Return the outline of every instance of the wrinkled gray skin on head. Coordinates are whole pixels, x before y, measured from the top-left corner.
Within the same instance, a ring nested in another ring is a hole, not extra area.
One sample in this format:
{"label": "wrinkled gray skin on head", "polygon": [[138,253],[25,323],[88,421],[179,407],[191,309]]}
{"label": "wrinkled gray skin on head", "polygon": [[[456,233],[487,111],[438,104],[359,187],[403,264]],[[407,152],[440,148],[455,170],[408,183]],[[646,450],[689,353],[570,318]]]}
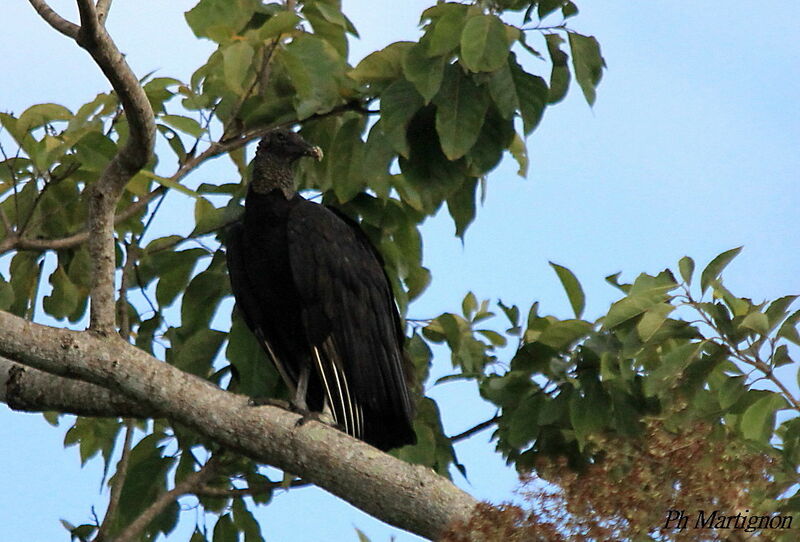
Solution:
{"label": "wrinkled gray skin on head", "polygon": [[299,158],[306,156],[314,157],[318,160],[322,160],[322,152],[318,147],[308,144],[299,134],[284,128],[280,128],[271,131],[265,135],[259,143],[253,165],[251,188],[256,193],[265,194],[279,188],[288,200],[295,194],[294,177],[294,165]]}

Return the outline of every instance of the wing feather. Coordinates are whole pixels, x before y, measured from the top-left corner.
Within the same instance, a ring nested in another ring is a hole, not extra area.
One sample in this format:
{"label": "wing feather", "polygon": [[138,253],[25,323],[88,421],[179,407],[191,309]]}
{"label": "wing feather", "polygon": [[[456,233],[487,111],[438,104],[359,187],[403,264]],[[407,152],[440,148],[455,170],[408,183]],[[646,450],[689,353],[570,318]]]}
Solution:
{"label": "wing feather", "polygon": [[302,319],[306,334],[317,355],[316,364],[336,421],[350,433],[383,448],[409,443],[414,439],[411,427],[412,409],[403,368],[402,342],[403,337],[393,296],[379,256],[358,226],[322,206],[303,200],[293,207],[287,225],[290,264],[295,285],[303,301]]}

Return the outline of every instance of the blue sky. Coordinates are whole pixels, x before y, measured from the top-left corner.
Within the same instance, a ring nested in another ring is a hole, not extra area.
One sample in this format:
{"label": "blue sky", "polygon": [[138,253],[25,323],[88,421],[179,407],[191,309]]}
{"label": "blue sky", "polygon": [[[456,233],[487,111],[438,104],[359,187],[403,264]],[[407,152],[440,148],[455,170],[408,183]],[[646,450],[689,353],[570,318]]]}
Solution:
{"label": "blue sky", "polygon": [[[489,177],[487,198],[462,246],[445,211],[424,225],[426,262],[433,272],[433,285],[411,309],[411,317],[427,317],[458,308],[465,293],[526,306],[539,299],[543,312],[567,317],[572,313],[548,260],[570,267],[581,280],[587,295],[587,318],[600,316],[617,294],[602,278],[619,270],[630,279],[641,271],[658,272],[688,253],[702,265],[721,251],[744,244],[745,250],[726,272],[726,284],[737,294],[759,300],[800,293],[800,235],[795,224],[800,204],[800,39],[795,26],[800,17],[800,5],[786,2],[775,13],[754,12],[752,3],[739,0],[708,2],[692,11],[666,0],[583,2],[581,14],[571,24],[577,31],[598,36],[608,67],[591,110],[575,87],[565,101],[548,110],[538,130],[527,140],[531,164],[527,180],[520,179],[510,158]],[[91,503],[102,509],[99,463],[80,469],[77,451],[60,447],[66,427],[52,428],[37,415],[14,413],[0,406],[0,523],[9,542],[67,539],[58,518],[78,523],[89,520]],[[42,23],[27,2],[15,2],[3,7],[6,23],[0,41],[0,110],[18,113],[31,104],[56,101],[73,109],[109,87],[86,53]],[[115,2],[108,26],[136,72],[187,78],[212,49],[211,44],[197,41],[182,21],[192,0]],[[357,540],[353,527],[362,528],[375,542],[420,540],[383,525],[319,490],[303,489],[278,497],[258,514],[267,541]],[[418,14],[432,2],[344,0],[344,9],[363,37],[352,44],[352,60],[398,39],[416,39]],[[494,453],[486,431],[456,448],[471,477],[457,482],[478,498],[499,501],[512,498],[516,477]],[[442,410],[446,431],[455,434],[493,414],[470,385],[449,383],[430,390]],[[189,182],[231,182],[235,176],[223,158],[197,172]],[[159,228],[188,230],[181,218],[190,208],[173,200],[174,212],[162,215]],[[449,373],[449,360],[443,355],[434,360],[434,377]],[[74,3],[63,0],[51,4],[71,16]],[[544,63],[528,61],[528,68],[545,74],[549,71]],[[184,527],[194,522],[194,512],[188,512]]]}

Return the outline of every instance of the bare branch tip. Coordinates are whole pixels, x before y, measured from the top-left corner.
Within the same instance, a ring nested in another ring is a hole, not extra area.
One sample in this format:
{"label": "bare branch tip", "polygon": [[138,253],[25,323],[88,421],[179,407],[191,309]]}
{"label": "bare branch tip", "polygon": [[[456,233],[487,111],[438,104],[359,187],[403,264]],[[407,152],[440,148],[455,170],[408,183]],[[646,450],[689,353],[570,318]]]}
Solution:
{"label": "bare branch tip", "polygon": [[79,26],[63,18],[57,13],[43,0],[29,0],[30,3],[40,16],[44,20],[53,28],[64,35],[73,39],[77,39],[80,30]]}

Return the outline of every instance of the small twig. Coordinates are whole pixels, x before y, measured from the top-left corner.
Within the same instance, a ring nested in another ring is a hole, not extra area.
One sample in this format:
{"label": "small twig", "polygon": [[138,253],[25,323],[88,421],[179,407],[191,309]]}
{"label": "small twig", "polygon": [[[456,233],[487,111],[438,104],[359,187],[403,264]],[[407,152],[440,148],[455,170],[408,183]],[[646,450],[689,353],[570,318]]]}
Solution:
{"label": "small twig", "polygon": [[[15,234],[0,241],[0,255],[12,250],[30,250],[35,251],[60,250],[75,247],[87,241],[89,237],[89,230],[83,230],[67,237],[56,239],[41,239],[21,237]],[[128,219],[142,210],[156,197],[166,192],[166,186],[159,186],[148,194],[142,197],[121,212],[115,215],[115,225]]]}
{"label": "small twig", "polygon": [[684,289],[689,300],[689,304],[700,316],[705,323],[712,329],[720,333],[718,340],[727,347],[729,352],[737,359],[742,362],[761,371],[768,380],[774,384],[791,404],[795,410],[800,411],[800,402],[775,375],[771,367],[766,363],[756,357],[750,358],[739,349],[737,344],[726,338],[720,329],[718,329],[705,312],[696,306],[697,302],[693,298],[687,286],[685,284]]}
{"label": "small twig", "polygon": [[196,488],[203,486],[214,474],[218,465],[216,458],[212,458],[200,469],[188,475],[171,490],[162,494],[115,538],[115,542],[130,542],[137,539],[144,529],[161,513],[171,504],[184,495],[194,492]]}
{"label": "small twig", "polygon": [[535,31],[550,31],[567,30],[567,23],[562,23],[558,25],[544,26],[538,26],[521,27],[520,30],[524,32]]}
{"label": "small twig", "polygon": [[109,504],[104,518],[93,541],[95,542],[102,542],[107,536],[110,528],[114,521],[119,506],[122,489],[126,480],[134,429],[134,421],[126,418],[125,422],[126,428],[126,432],[120,459],[118,463],[113,483],[110,492]]}
{"label": "small twig", "polygon": [[270,66],[270,62],[281,37],[278,36],[265,48],[264,55],[259,69],[250,86],[238,101],[232,112],[228,121],[223,129],[222,135],[220,139],[226,139],[230,129],[238,119],[241,109],[246,101],[253,93],[256,87],[261,84],[263,89],[266,85],[269,76]]}
{"label": "small twig", "polygon": [[449,440],[454,443],[464,440],[481,431],[495,424],[499,421],[500,417],[501,416],[497,415],[492,418],[483,422],[482,422],[467,430],[451,437],[449,437]]}
{"label": "small twig", "polygon": [[59,32],[75,40],[81,27],[63,18],[57,13],[43,0],[29,0],[30,3],[42,18],[52,27]]}

